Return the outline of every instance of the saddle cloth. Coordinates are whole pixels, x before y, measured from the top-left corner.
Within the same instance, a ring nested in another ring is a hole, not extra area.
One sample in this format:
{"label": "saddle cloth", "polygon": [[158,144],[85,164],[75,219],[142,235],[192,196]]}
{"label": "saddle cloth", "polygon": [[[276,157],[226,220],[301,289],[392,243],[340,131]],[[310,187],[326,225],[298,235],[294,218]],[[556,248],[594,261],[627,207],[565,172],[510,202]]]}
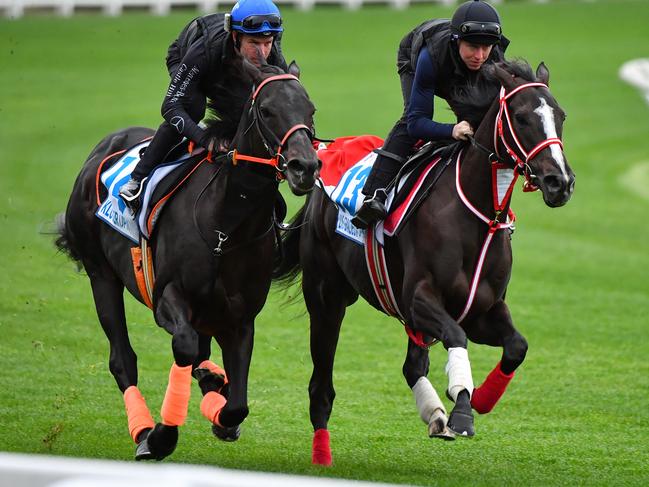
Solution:
{"label": "saddle cloth", "polygon": [[141,204],[139,213],[135,216],[118,194],[122,185],[128,181],[132,172],[139,161],[143,150],[151,143],[149,139],[115,155],[121,156],[105,170],[103,166],[109,161],[110,157],[103,161],[98,170],[101,174],[100,179],[108,192],[106,199],[99,206],[95,216],[135,243],[139,243],[141,236],[148,239],[164,206],[179,186],[200,164],[206,160],[206,152],[203,148],[199,148],[190,153],[188,149],[188,141],[183,141],[172,153],[177,155],[170,161],[157,166],[144,183],[140,199]]}
{"label": "saddle cloth", "polygon": [[[365,244],[366,231],[356,228],[350,221],[362,205],[364,196],[361,191],[370,172],[377,155],[373,150],[382,146],[384,140],[372,135],[363,136],[338,138],[325,148],[318,150],[318,155],[322,162],[319,184],[323,190],[338,208],[337,233],[361,245]],[[416,154],[411,160],[417,159],[418,163],[407,165],[399,176],[397,183],[388,194],[386,204],[388,215],[384,222],[379,222],[375,227],[375,237],[383,245],[383,235],[394,236],[406,220],[412,205],[416,204],[417,196],[426,185],[424,183],[441,158],[438,151],[427,150],[420,155]]]}

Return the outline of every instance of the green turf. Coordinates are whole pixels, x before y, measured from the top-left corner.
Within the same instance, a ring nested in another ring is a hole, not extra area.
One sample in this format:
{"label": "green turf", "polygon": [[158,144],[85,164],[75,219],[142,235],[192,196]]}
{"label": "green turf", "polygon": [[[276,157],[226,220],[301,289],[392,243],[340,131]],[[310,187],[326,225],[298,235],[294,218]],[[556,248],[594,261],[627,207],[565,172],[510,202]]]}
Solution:
{"label": "green turf", "polygon": [[[535,65],[543,59],[551,69],[551,88],[568,115],[565,130],[565,152],[577,175],[576,192],[568,206],[554,211],[544,206],[539,194],[514,194],[514,207],[519,218],[514,239],[515,267],[508,298],[515,321],[530,343],[528,356],[505,397],[492,414],[476,418],[477,436],[474,440],[449,443],[428,439],[400,370],[407,342],[398,324],[360,303],[349,310],[339,344],[335,374],[337,397],[330,426],[335,466],[326,470],[310,465],[311,430],[307,408],[307,385],[310,372],[307,319],[301,305],[284,306],[284,297],[274,291],[258,320],[249,391],[251,413],[236,444],[218,443],[199,413],[197,389],[176,451],[169,461],[424,485],[596,485],[647,485],[649,354],[649,229],[647,222],[649,180],[634,180],[644,198],[620,182],[636,164],[649,162],[649,109],[637,92],[617,79],[618,67],[627,60],[647,56],[649,1],[609,1],[589,2],[507,2],[499,6],[511,42],[510,56],[523,56]],[[155,125],[160,122],[159,106],[166,87],[165,48],[193,13],[185,11],[161,19],[135,12],[115,19],[83,14],[67,19],[38,16],[0,23],[0,394],[0,450],[129,460],[133,454],[120,395],[107,366],[108,347],[94,313],[88,283],[39,231],[63,208],[79,168],[93,145],[108,132],[127,125]],[[450,14],[451,7],[420,5],[401,12],[378,6],[351,12],[334,7],[302,12],[286,8],[285,55],[301,63],[304,82],[318,108],[317,129],[322,137],[367,133],[385,135],[402,110],[394,60],[399,38],[425,17]],[[159,411],[171,357],[169,336],[154,326],[149,312],[128,298],[131,337],[140,362],[140,386],[153,411]],[[478,383],[500,358],[498,349],[470,346],[475,379]],[[440,347],[432,350],[431,380],[443,391],[445,352]],[[291,198],[292,212],[302,202]]]}

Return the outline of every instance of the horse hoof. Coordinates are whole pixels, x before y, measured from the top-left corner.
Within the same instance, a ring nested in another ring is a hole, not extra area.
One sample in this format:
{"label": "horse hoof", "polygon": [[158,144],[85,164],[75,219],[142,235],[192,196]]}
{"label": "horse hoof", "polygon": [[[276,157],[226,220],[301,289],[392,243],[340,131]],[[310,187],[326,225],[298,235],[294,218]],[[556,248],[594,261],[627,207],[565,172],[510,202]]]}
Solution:
{"label": "horse hoof", "polygon": [[152,459],[161,460],[173,453],[176,447],[178,439],[178,427],[174,426],[168,426],[158,423],[152,431],[150,432],[145,441],[147,442],[149,452]]}
{"label": "horse hoof", "polygon": [[469,414],[463,412],[453,411],[450,416],[448,422],[447,427],[450,432],[456,436],[469,437],[473,437],[475,434],[473,423],[473,416],[470,412]]}
{"label": "horse hoof", "polygon": [[429,423],[428,427],[428,431],[429,437],[434,438],[438,438],[450,441],[454,440],[455,438],[454,434],[447,428],[447,418],[445,414],[440,410],[436,410],[432,416]]}
{"label": "horse hoof", "polygon": [[150,460],[156,460],[155,456],[151,452],[146,438],[140,442],[136,447],[135,456],[135,461]]}
{"label": "horse hoof", "polygon": [[213,423],[212,428],[213,435],[223,441],[232,442],[237,440],[240,436],[241,430],[239,425],[231,427],[225,427],[214,424]]}

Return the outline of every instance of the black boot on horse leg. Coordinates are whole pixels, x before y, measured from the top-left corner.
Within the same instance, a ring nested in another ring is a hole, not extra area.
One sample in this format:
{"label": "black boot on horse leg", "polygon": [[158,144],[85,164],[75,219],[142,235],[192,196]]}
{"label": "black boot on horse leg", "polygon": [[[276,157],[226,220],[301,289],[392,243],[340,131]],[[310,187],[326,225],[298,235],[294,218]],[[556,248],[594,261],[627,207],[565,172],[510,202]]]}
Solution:
{"label": "black boot on horse leg", "polygon": [[453,347],[448,350],[449,357],[446,368],[449,382],[449,386],[447,392],[448,397],[456,403],[449,417],[447,425],[448,429],[458,436],[471,437],[475,436],[474,421],[471,405],[471,394],[473,391],[473,384],[470,365],[466,348],[460,347]]}

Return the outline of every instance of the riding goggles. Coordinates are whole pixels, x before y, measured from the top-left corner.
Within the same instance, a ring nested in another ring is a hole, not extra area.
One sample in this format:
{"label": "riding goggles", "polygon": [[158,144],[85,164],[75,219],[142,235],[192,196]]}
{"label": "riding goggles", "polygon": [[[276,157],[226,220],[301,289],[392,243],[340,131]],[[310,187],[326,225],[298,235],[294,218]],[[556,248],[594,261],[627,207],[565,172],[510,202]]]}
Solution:
{"label": "riding goggles", "polygon": [[259,31],[264,25],[269,29],[279,29],[282,25],[282,20],[280,16],[276,14],[266,14],[264,15],[251,15],[245,18],[241,21],[236,21],[232,20],[231,24],[234,26],[241,26],[243,29],[251,31]]}
{"label": "riding goggles", "polygon": [[482,22],[468,21],[461,24],[459,29],[461,37],[465,36],[474,35],[490,35],[500,37],[502,32],[500,24],[495,22]]}

